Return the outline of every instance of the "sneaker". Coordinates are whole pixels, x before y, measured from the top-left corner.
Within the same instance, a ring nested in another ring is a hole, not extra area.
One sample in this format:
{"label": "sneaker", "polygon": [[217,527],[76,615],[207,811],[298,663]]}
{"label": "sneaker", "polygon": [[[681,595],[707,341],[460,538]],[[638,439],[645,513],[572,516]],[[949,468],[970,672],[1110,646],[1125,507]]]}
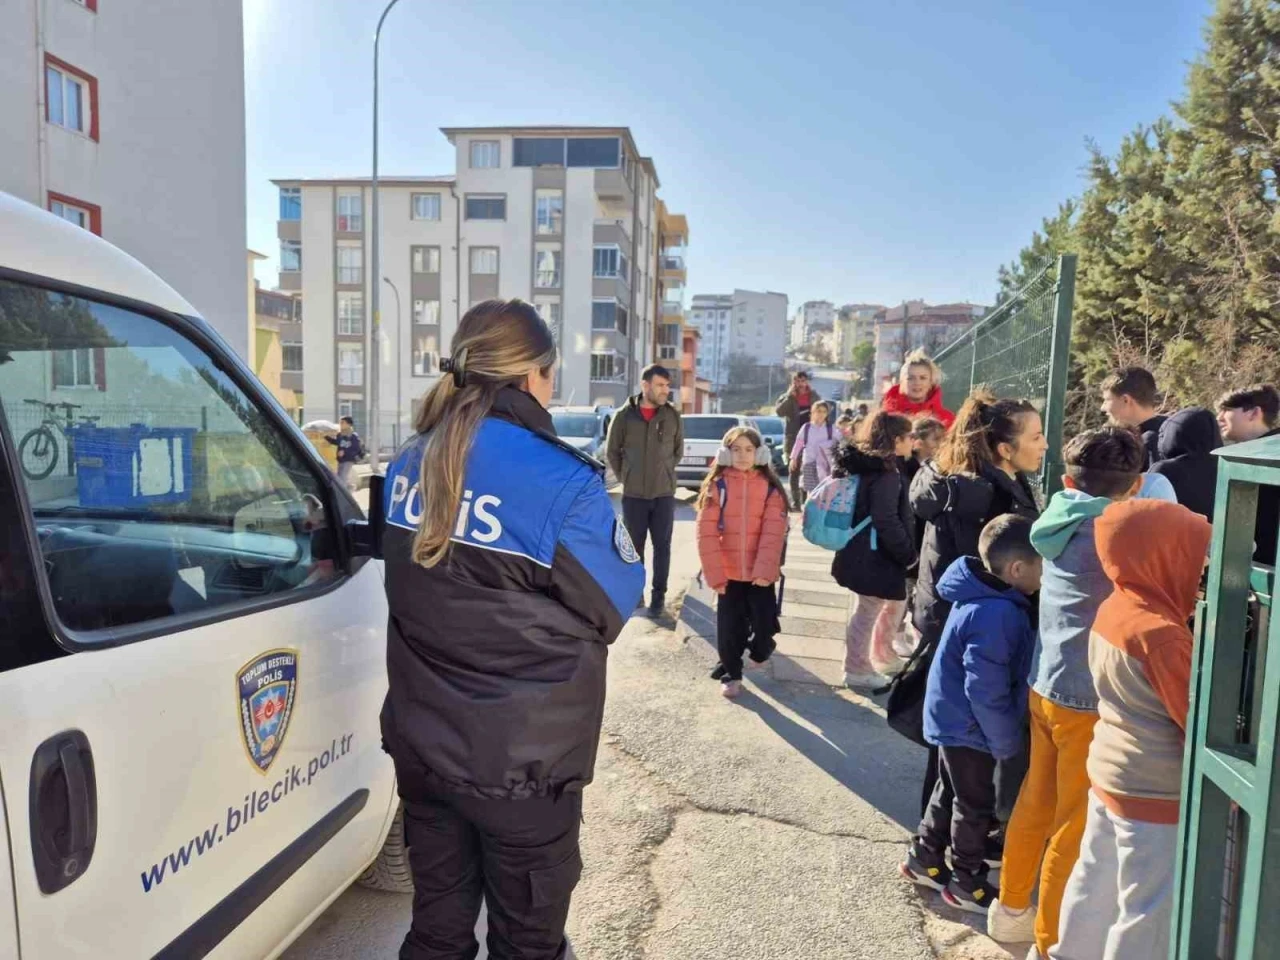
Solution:
{"label": "sneaker", "polygon": [[727,671],[723,664],[717,662],[717,664],[710,674],[710,678],[714,680],[721,680],[726,675]]}
{"label": "sneaker", "polygon": [[768,659],[761,661],[757,661],[749,656],[744,659],[744,668],[748,670],[753,670],[758,671],[764,669],[768,663]]}
{"label": "sneaker", "polygon": [[846,672],[844,676],[844,686],[852,690],[867,691],[874,690],[889,683],[890,678],[877,672],[860,672],[856,673]]}
{"label": "sneaker", "polygon": [[735,680],[731,680],[722,683],[722,696],[728,699],[735,699],[742,693],[742,686],[741,681]]}
{"label": "sneaker", "polygon": [[985,876],[962,878],[956,874],[940,895],[948,905],[963,911],[987,915],[990,906],[998,897],[998,889],[989,883]]}
{"label": "sneaker", "polygon": [[665,596],[654,594],[648,607],[648,612],[651,617],[655,619],[659,619],[665,615]]}
{"label": "sneaker", "polygon": [[1037,946],[1033,945],[1026,956],[1025,960],[1045,960],[1040,953]]}
{"label": "sneaker", "polygon": [[931,889],[941,891],[951,882],[952,874],[942,858],[928,853],[927,851],[918,850],[913,843],[905,859],[900,865],[900,872],[903,877],[918,885]]}
{"label": "sneaker", "polygon": [[1034,930],[1037,910],[1030,906],[1019,911],[1008,908],[997,899],[990,905],[987,916],[987,933],[995,941],[1005,943],[1027,942],[1035,939]]}

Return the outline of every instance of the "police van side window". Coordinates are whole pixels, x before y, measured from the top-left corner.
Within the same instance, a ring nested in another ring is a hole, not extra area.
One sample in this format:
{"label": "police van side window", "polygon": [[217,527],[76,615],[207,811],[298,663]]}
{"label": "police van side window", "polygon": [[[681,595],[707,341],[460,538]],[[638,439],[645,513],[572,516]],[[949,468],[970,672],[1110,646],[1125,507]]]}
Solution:
{"label": "police van side window", "polygon": [[338,576],[331,561],[312,557],[312,531],[327,524],[320,482],[286,437],[201,348],[158,320],[130,310],[0,279],[0,411],[8,430],[12,471],[25,489],[37,531],[44,569],[59,621],[70,631],[116,630],[185,615],[234,613],[234,606],[300,590]]}

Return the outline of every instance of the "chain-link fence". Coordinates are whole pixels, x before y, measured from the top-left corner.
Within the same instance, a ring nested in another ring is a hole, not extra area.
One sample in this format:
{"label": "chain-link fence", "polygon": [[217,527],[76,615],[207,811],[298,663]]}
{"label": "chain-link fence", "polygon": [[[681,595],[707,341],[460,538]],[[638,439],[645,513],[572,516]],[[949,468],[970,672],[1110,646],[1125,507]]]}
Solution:
{"label": "chain-link fence", "polygon": [[975,326],[944,348],[935,359],[943,373],[943,399],[947,408],[956,411],[975,387],[985,386],[1001,397],[1030,399],[1041,412],[1049,446],[1040,477],[1042,491],[1050,494],[1061,484],[1064,404],[1068,368],[1076,256],[1065,255],[1043,263],[1014,295],[995,308]]}

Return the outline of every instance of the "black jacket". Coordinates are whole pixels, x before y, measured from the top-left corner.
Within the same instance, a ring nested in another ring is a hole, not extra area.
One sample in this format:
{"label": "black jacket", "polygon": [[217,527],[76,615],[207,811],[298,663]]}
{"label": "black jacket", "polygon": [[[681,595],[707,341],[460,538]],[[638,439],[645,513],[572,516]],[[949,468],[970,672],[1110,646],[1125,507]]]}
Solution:
{"label": "black jacket", "polygon": [[[1277,534],[1280,527],[1280,488],[1274,486],[1260,487],[1257,511],[1255,540],[1256,546],[1254,557],[1255,561],[1275,566],[1277,554]],[[1280,428],[1266,433],[1264,437],[1280,437]]]}
{"label": "black jacket", "polygon": [[[914,533],[914,544],[917,556],[917,562],[908,571],[908,577],[913,578],[917,575],[918,571],[919,556],[923,548],[923,542],[926,524],[912,511],[912,521]],[[923,466],[923,462],[913,455],[899,460],[904,479],[904,484],[908,492],[915,477]]]}
{"label": "black jacket", "polygon": [[1165,423],[1168,417],[1160,413],[1139,424],[1137,429],[1143,444],[1145,452],[1144,470],[1149,468],[1160,459],[1159,450],[1159,434],[1161,426]]}
{"label": "black jacket", "polygon": [[1180,503],[1212,521],[1217,482],[1217,458],[1212,452],[1223,445],[1216,417],[1205,408],[1188,408],[1170,416],[1160,428],[1158,460],[1152,465],[1151,472],[1164,475],[1172,484]]}
{"label": "black jacket", "polygon": [[835,466],[843,475],[860,477],[854,516],[855,525],[869,515],[876,533],[876,549],[872,550],[872,539],[868,530],[862,531],[834,556],[831,574],[837,583],[855,593],[892,600],[904,600],[907,571],[917,561],[914,540],[914,519],[909,505],[905,480],[895,461],[891,463],[880,457],[869,455],[847,442],[837,452]]}
{"label": "black jacket", "polygon": [[979,534],[990,519],[1004,513],[1013,513],[1033,519],[1039,515],[1039,508],[1031,482],[1021,474],[1016,481],[997,467],[985,466],[980,476],[964,474],[943,475],[932,460],[920,468],[911,485],[910,504],[915,514],[926,526],[912,611],[912,621],[925,643],[935,644],[940,637],[951,605],[937,594],[936,583],[958,557],[977,555]]}
{"label": "black jacket", "polygon": [[387,656],[389,688],[381,716],[384,744],[395,763],[402,798],[422,801],[431,790],[441,788],[480,797],[522,799],[581,789],[592,778],[604,705],[607,651],[633,610],[643,588],[644,570],[623,526],[616,521],[599,464],[555,438],[549,414],[527,393],[506,387],[478,429],[464,468],[462,505],[446,559],[430,569],[414,564],[410,550],[422,509],[418,474],[427,437],[415,436],[397,455],[386,474],[384,550],[389,613]]}

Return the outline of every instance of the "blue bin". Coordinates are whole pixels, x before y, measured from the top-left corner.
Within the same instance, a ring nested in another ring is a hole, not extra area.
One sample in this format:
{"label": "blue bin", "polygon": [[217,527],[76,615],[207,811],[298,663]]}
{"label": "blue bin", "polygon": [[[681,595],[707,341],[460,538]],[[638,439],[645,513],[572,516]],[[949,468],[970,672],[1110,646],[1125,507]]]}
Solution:
{"label": "blue bin", "polygon": [[79,425],[68,430],[73,451],[80,505],[100,507],[137,507],[188,502],[192,498],[193,478],[193,444],[197,429],[177,427],[150,427],[140,424],[122,428],[101,428],[90,425]]}

